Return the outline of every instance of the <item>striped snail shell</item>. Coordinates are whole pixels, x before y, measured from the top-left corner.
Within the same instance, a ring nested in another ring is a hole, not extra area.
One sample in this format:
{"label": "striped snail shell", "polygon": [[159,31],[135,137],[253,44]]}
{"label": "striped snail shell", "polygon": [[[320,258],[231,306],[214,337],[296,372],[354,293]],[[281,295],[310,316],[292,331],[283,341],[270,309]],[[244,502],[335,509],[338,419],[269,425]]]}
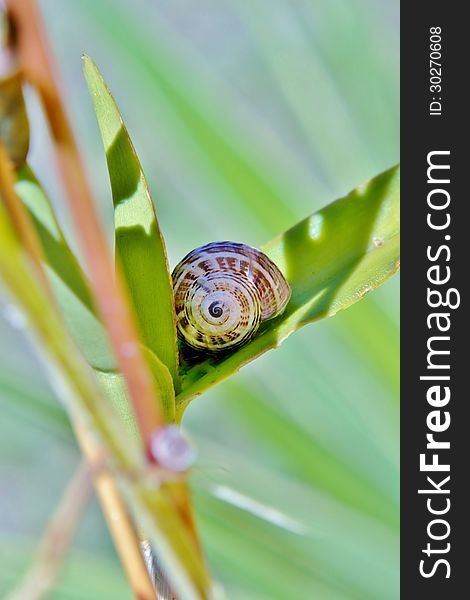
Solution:
{"label": "striped snail shell", "polygon": [[259,250],[244,244],[225,241],[210,243],[194,250],[184,257],[175,268],[172,275],[175,300],[176,322],[179,336],[192,348],[213,353],[231,350],[244,344],[255,334],[261,322],[278,316],[285,308],[289,300],[291,292],[289,285],[275,264]]}

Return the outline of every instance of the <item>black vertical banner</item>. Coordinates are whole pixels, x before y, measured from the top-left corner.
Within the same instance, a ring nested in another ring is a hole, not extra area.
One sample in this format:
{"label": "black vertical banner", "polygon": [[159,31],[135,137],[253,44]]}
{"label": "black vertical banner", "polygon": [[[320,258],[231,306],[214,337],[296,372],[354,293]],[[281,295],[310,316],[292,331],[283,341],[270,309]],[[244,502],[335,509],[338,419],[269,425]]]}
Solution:
{"label": "black vertical banner", "polygon": [[401,145],[402,180],[401,189],[402,260],[401,301],[402,307],[401,394],[401,598],[456,599],[469,596],[470,486],[470,398],[465,377],[470,372],[468,292],[470,250],[470,187],[469,110],[470,104],[468,26],[462,3],[430,0],[422,3],[402,3],[401,32]]}

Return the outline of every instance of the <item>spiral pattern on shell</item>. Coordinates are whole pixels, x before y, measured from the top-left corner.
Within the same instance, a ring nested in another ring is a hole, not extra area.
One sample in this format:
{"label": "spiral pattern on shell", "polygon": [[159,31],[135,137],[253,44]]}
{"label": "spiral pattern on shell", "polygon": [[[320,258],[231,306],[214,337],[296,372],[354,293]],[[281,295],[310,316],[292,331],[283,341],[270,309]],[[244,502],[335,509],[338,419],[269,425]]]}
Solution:
{"label": "spiral pattern on shell", "polygon": [[261,322],[279,315],[287,305],[291,293],[289,285],[275,264],[264,254],[255,248],[239,243],[225,241],[211,243],[193,250],[176,266],[172,274],[178,335],[192,348],[209,352],[220,352],[231,350],[244,344],[255,334]]}

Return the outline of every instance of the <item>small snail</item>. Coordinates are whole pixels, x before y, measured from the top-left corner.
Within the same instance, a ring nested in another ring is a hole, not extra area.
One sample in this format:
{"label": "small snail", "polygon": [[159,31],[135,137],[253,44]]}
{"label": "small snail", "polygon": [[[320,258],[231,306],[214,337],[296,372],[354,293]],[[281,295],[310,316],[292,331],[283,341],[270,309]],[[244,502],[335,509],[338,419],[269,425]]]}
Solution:
{"label": "small snail", "polygon": [[214,353],[232,350],[246,343],[256,332],[261,322],[278,316],[285,308],[289,300],[291,292],[289,285],[275,264],[258,249],[239,243],[224,241],[210,243],[194,250],[184,257],[175,268],[172,274],[178,335],[190,346],[197,350]]}

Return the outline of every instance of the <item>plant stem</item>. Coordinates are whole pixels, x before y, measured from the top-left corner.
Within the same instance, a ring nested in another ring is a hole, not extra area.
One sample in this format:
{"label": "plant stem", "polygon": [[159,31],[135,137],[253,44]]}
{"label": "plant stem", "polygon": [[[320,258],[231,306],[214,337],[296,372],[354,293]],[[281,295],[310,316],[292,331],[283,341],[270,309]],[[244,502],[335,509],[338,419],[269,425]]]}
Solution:
{"label": "plant stem", "polygon": [[[138,600],[155,600],[156,595],[141,550],[140,541],[125,503],[109,471],[104,468],[96,472],[95,479],[95,488],[117,551],[127,577],[134,596]],[[75,422],[75,432],[83,453],[92,465],[99,459],[99,451],[93,438],[86,429]]]}
{"label": "plant stem", "polygon": [[19,237],[33,264],[34,264],[37,275],[43,287],[52,301],[52,295],[48,281],[43,268],[43,253],[42,248],[32,227],[28,216],[21,201],[16,194],[14,186],[15,179],[12,164],[0,139],[0,195],[10,215],[11,220],[14,224]]}
{"label": "plant stem", "polygon": [[[100,225],[91,191],[88,184],[74,137],[63,106],[52,67],[52,59],[43,31],[40,16],[34,0],[7,0],[7,6],[15,27],[19,62],[25,77],[37,90],[42,101],[52,134],[57,161],[83,253],[87,262],[94,293],[100,313],[109,335],[120,369],[124,376],[142,437],[148,454],[150,438],[156,428],[163,424],[162,410],[155,398],[152,379],[140,349],[135,318],[129,307],[128,297],[119,272],[115,273],[113,261]],[[209,584],[208,575],[203,562],[200,544],[193,520],[187,487],[184,482],[167,484],[152,498],[144,486],[139,500],[149,507],[155,506],[154,516],[158,522],[158,511],[177,511],[179,519],[174,519],[178,542],[191,549],[194,566],[198,565],[198,577],[193,568],[193,574],[199,585],[202,597]],[[136,582],[143,581],[141,554],[137,557],[135,532],[113,480],[104,478],[98,488],[106,517],[111,528],[125,569],[133,578],[136,570]],[[119,512],[119,521],[113,521],[114,508]],[[180,521],[185,531],[177,532]],[[150,597],[141,593],[140,598]],[[125,548],[128,542],[130,549]]]}
{"label": "plant stem", "polygon": [[[140,543],[124,503],[109,472],[102,470],[97,472],[95,484],[108,523],[130,584],[136,598],[140,600],[155,600],[155,595],[140,550]],[[127,470],[132,462],[121,451],[118,443],[124,441],[119,431],[114,431],[112,421],[107,414],[101,414],[98,405],[94,403],[96,391],[83,376],[78,367],[67,360],[65,371],[81,391],[82,397],[88,399],[87,406],[98,430],[109,445],[108,449],[112,451],[121,468]],[[49,546],[45,544],[44,549],[18,593],[18,598],[14,596],[15,600],[28,598],[29,590],[37,586],[39,594],[45,593],[51,586],[60,565],[56,564]],[[103,465],[103,447],[92,434],[88,433],[77,413],[70,411],[70,417],[83,452],[91,466]],[[40,300],[40,290],[32,277],[29,282],[25,273],[19,276],[19,281],[26,287],[23,291],[16,289],[13,283],[11,273],[2,269],[2,276],[8,287],[19,297],[26,297]],[[62,324],[58,319],[57,313],[47,304],[48,298],[44,296],[41,308],[36,309],[42,314],[48,311],[47,326],[55,331],[55,336],[50,330],[40,332],[47,338],[57,338]],[[55,348],[58,356],[67,357],[66,349],[61,344]],[[17,275],[20,271],[19,265],[9,265]],[[13,255],[9,252],[9,263],[13,262]],[[18,199],[13,195],[12,200],[16,203]],[[10,227],[14,226],[13,221],[9,219]],[[130,448],[126,448],[129,455]]]}
{"label": "plant stem", "polygon": [[188,593],[188,598],[208,598],[211,582],[198,545],[194,541],[194,529],[189,527],[190,521],[186,516],[185,507],[190,508],[189,503],[179,501],[179,492],[186,501],[188,492],[183,481],[175,481],[172,474],[150,466],[140,451],[140,446],[130,435],[100,392],[91,370],[68,336],[60,316],[33,275],[33,267],[18,238],[5,208],[0,203],[0,274],[11,299],[18,307],[24,323],[24,332],[36,347],[58,396],[66,403],[72,423],[79,423],[88,430],[99,452],[109,461],[109,467],[134,515],[148,535],[175,587]]}
{"label": "plant stem", "polygon": [[67,193],[66,197],[74,220],[80,244],[87,263],[98,308],[105,324],[121,371],[125,378],[138,423],[145,445],[149,447],[150,437],[154,430],[163,424],[162,410],[154,396],[152,379],[139,347],[135,318],[131,311],[126,292],[119,273],[115,274],[113,261],[99,222],[94,200],[86,178],[76,142],[62,103],[52,66],[53,62],[43,31],[40,15],[33,0],[7,0],[6,4],[15,27],[19,62],[25,77],[37,90],[42,101],[52,134],[58,167]]}

